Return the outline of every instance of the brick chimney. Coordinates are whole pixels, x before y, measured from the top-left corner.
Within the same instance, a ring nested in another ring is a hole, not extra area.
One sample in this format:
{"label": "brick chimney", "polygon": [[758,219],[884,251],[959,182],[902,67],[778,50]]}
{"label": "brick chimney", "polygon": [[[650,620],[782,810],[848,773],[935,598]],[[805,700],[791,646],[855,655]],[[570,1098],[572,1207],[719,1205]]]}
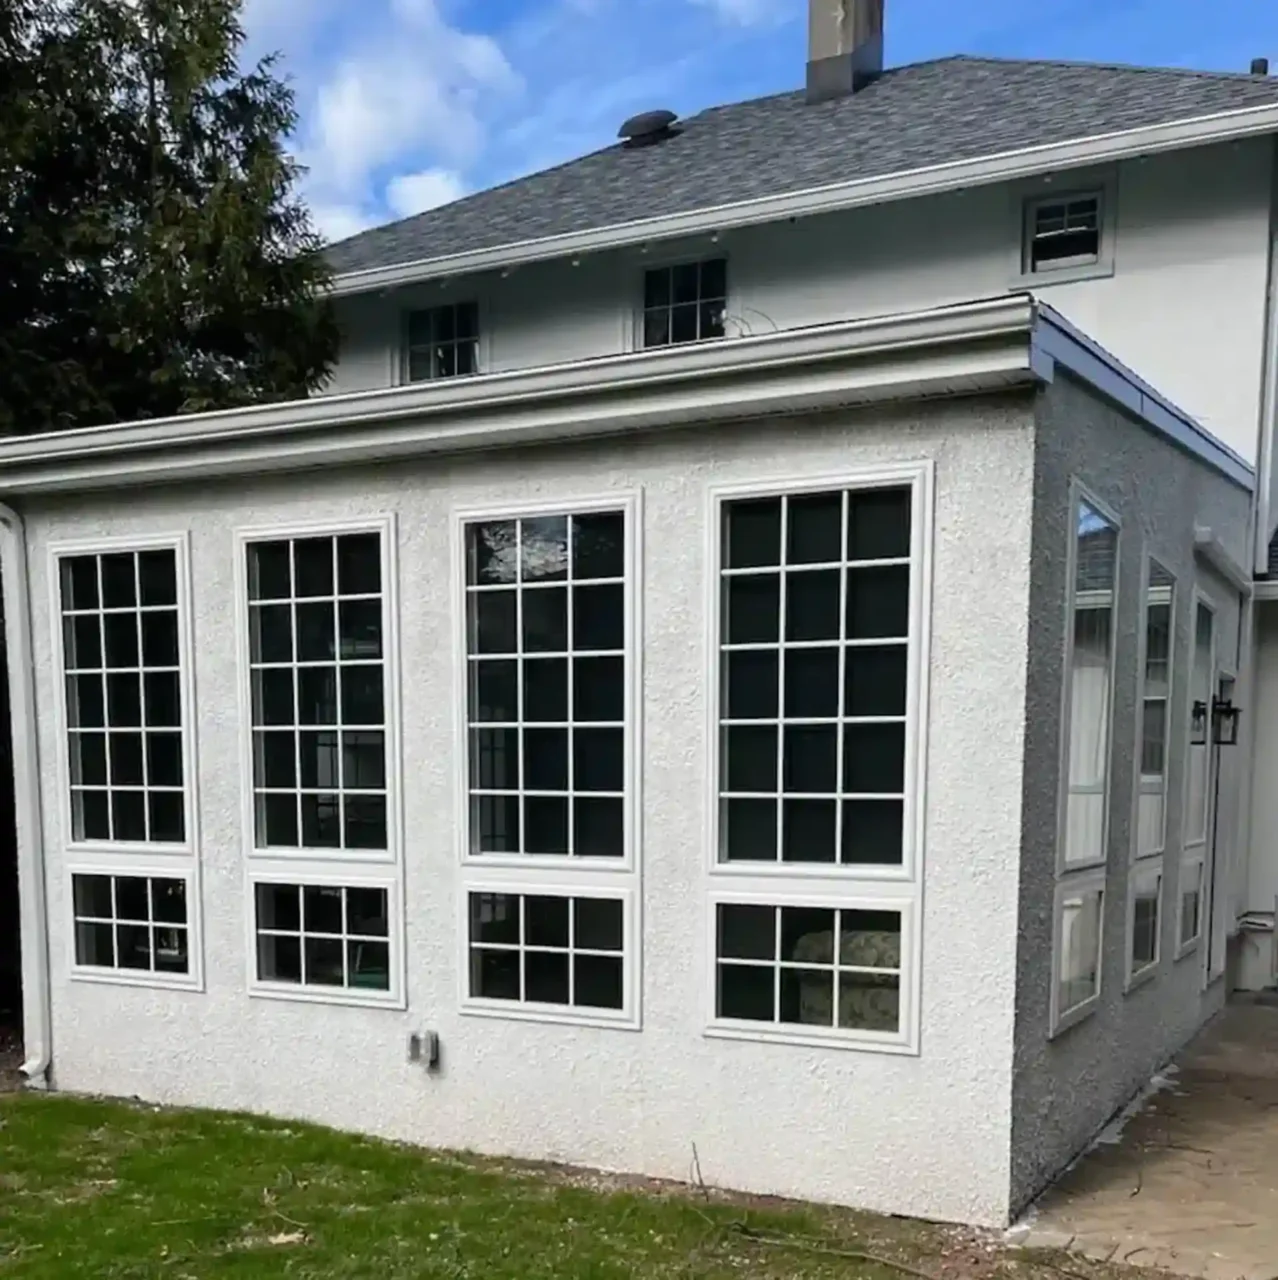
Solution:
{"label": "brick chimney", "polygon": [[844,96],[857,92],[875,79],[883,71],[883,38],[884,0],[809,0],[809,49],[806,79],[807,101],[814,103]]}

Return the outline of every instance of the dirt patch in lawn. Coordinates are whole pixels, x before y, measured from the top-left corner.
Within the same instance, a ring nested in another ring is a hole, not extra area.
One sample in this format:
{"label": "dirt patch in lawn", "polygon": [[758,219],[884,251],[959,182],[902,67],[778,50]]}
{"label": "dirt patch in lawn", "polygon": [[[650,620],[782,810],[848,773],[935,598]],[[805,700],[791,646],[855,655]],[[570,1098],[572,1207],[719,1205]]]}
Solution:
{"label": "dirt patch in lawn", "polygon": [[20,1035],[16,1029],[0,1024],[0,1093],[10,1092],[19,1088],[21,1082],[20,1067],[23,1060],[23,1049]]}

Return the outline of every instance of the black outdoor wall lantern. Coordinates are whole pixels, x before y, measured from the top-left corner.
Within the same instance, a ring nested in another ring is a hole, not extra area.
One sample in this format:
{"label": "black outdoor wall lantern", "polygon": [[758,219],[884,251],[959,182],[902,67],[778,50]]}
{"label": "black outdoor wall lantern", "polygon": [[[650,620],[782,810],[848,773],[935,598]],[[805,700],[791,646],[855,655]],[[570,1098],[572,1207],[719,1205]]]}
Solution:
{"label": "black outdoor wall lantern", "polygon": [[[1236,745],[1238,738],[1238,730],[1240,711],[1230,700],[1217,697],[1212,700],[1212,723],[1211,742],[1216,745]],[[1200,700],[1194,700],[1192,711],[1190,745],[1198,746],[1207,745],[1207,704]]]}

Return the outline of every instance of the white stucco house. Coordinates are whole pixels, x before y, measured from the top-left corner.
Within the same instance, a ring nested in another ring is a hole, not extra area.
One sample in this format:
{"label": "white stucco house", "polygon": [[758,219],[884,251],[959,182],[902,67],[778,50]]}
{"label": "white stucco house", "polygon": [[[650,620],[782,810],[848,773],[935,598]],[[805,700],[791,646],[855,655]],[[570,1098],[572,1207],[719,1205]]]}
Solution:
{"label": "white stucco house", "polygon": [[617,146],[333,246],[344,346],[331,388],[307,401],[0,441],[0,544],[17,779],[28,1080],[32,1085],[295,1116],[411,1141],[685,1177],[695,1142],[704,1178],[731,1187],[983,1224],[1006,1223],[1237,987],[1271,985],[1278,868],[1278,583],[1266,578],[1273,522],[1278,83],[1267,76],[958,58],[883,70],[880,5],[814,3],[806,90],[677,119],[649,115]]}

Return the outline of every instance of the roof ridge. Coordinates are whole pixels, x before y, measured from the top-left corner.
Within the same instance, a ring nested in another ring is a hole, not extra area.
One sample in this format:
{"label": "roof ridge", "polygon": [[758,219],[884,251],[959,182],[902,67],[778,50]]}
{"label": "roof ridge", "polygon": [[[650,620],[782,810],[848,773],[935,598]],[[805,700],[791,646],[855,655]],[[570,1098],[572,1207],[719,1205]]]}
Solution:
{"label": "roof ridge", "polygon": [[1227,71],[1212,69],[1142,64],[1103,60],[1044,58],[1020,58],[996,55],[974,54],[958,54],[943,60],[981,62],[998,65],[1047,66],[1132,72],[1165,75],[1169,74],[1203,79],[1258,83],[1270,82],[1278,90],[1278,78],[1267,75],[1254,75],[1247,71]]}

